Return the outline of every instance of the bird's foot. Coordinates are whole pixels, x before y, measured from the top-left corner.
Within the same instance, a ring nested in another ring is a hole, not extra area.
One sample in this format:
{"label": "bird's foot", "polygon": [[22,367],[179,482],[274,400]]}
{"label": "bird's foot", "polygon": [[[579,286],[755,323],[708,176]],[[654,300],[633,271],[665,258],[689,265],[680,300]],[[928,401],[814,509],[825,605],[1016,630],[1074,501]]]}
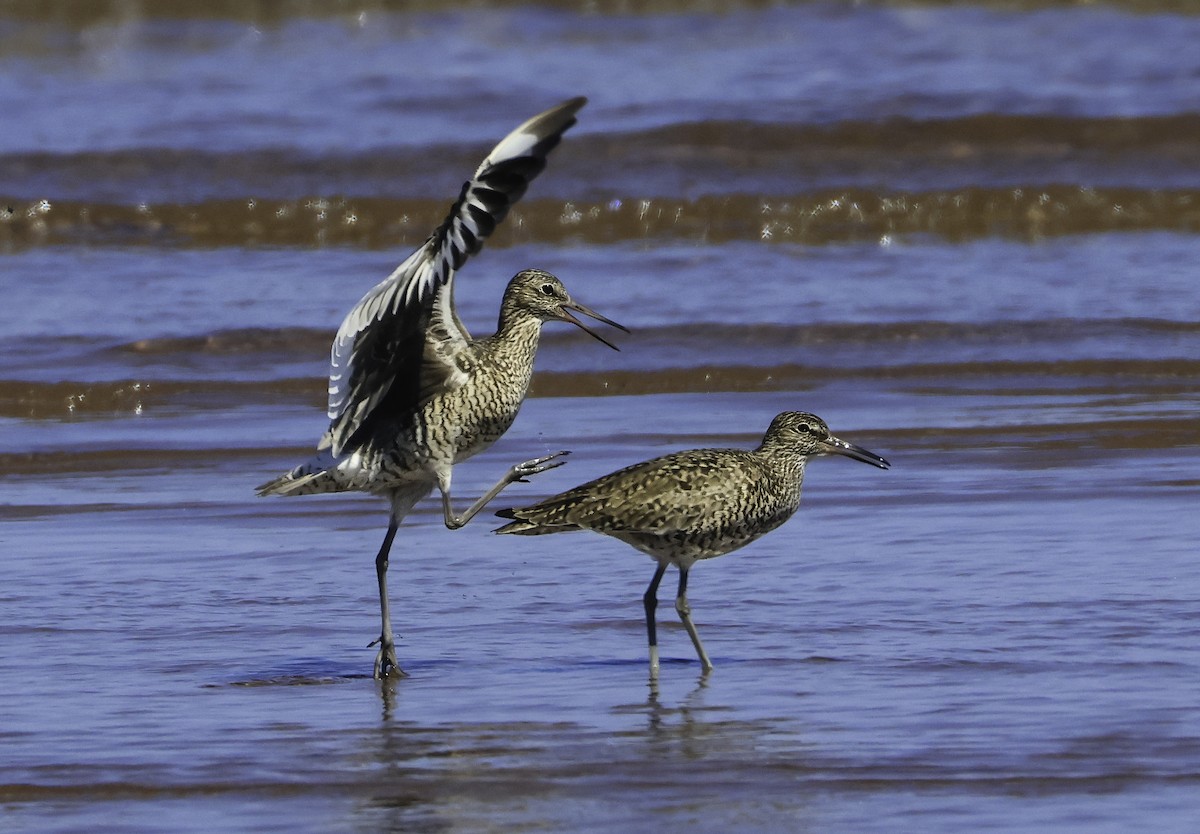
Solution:
{"label": "bird's foot", "polygon": [[374,679],[383,680],[389,678],[398,678],[406,676],[405,672],[399,667],[395,652],[394,642],[382,636],[368,646],[380,645],[374,664]]}
{"label": "bird's foot", "polygon": [[569,451],[564,450],[553,454],[533,459],[516,465],[512,467],[509,474],[510,482],[524,483],[528,477],[564,465],[567,461],[559,459],[569,454]]}

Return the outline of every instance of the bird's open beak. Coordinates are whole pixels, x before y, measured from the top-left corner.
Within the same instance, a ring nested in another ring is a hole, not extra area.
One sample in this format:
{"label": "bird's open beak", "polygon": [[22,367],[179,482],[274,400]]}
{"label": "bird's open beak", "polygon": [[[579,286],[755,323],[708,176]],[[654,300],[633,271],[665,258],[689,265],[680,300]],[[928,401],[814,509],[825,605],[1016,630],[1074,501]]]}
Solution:
{"label": "bird's open beak", "polygon": [[831,436],[819,444],[823,454],[836,454],[845,456],[858,461],[864,462],[882,469],[887,469],[891,466],[887,460],[863,448]]}
{"label": "bird's open beak", "polygon": [[628,333],[628,329],[617,323],[572,300],[562,303],[560,310],[560,319],[574,324],[599,341],[615,350],[620,350],[617,346],[613,344],[575,317],[570,311],[573,310],[608,325]]}

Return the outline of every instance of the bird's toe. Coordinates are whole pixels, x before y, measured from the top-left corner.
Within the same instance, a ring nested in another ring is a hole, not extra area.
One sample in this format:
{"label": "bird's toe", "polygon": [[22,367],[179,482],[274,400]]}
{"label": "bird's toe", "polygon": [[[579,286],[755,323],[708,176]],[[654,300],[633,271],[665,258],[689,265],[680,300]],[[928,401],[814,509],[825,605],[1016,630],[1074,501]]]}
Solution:
{"label": "bird's toe", "polygon": [[519,479],[556,468],[567,463],[562,458],[570,452],[561,451],[553,454],[526,461],[513,467],[513,474]]}

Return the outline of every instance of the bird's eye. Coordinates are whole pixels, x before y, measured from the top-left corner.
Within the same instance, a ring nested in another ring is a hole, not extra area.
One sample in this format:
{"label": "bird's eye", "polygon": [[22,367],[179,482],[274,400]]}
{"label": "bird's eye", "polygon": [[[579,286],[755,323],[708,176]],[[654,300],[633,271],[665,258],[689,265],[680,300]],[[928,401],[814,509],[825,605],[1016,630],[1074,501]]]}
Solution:
{"label": "bird's eye", "polygon": [[553,285],[549,284],[542,284],[541,289],[542,293],[547,296],[553,296],[556,294]]}
{"label": "bird's eye", "polygon": [[802,423],[798,428],[801,433],[809,433],[812,431],[810,427],[807,423]]}

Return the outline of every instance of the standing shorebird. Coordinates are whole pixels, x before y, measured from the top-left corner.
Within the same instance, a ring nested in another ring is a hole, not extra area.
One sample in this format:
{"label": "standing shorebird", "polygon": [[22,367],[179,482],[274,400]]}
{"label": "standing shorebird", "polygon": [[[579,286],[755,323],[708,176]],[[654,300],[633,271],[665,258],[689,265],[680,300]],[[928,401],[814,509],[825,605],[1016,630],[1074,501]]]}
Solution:
{"label": "standing shorebird", "polygon": [[295,495],[359,490],[387,498],[391,508],[389,526],[376,560],[382,627],[374,670],[375,678],[404,674],[396,659],[386,580],[390,548],[401,520],[436,486],[441,493],[445,525],[452,530],[464,525],[509,484],[562,464],[561,452],[516,465],[460,516],[451,506],[451,467],[489,447],[511,426],[527,393],[542,323],[553,320],[570,321],[613,349],[617,348],[576,318],[572,310],[620,329],[625,328],[573,301],[557,277],[537,269],[522,270],[510,281],[503,295],[496,334],[476,341],[470,337],[455,311],[453,293],[454,272],[474,253],[545,166],[547,157],[587,100],[578,97],[533,117],[503,139],[483,161],[437,230],[387,278],[362,297],[342,322],[332,345],[328,413],[331,423],[312,459],[258,488],[258,495]]}
{"label": "standing shorebird", "polygon": [[784,412],[774,417],[758,449],[700,449],[673,453],[630,466],[527,507],[501,510],[496,515],[514,520],[495,531],[503,534],[540,535],[575,530],[592,530],[623,541],[653,558],[659,564],[644,597],[651,675],[656,678],[659,666],[655,616],[658,586],[669,564],[677,565],[680,574],[675,607],[693,643],[705,673],[713,668],[691,619],[686,593],[688,573],[695,561],[721,556],[740,548],[785,523],[798,509],[806,461],[811,457],[835,453],[885,469],[890,465],[880,456],[832,436],[826,424],[812,413]]}

